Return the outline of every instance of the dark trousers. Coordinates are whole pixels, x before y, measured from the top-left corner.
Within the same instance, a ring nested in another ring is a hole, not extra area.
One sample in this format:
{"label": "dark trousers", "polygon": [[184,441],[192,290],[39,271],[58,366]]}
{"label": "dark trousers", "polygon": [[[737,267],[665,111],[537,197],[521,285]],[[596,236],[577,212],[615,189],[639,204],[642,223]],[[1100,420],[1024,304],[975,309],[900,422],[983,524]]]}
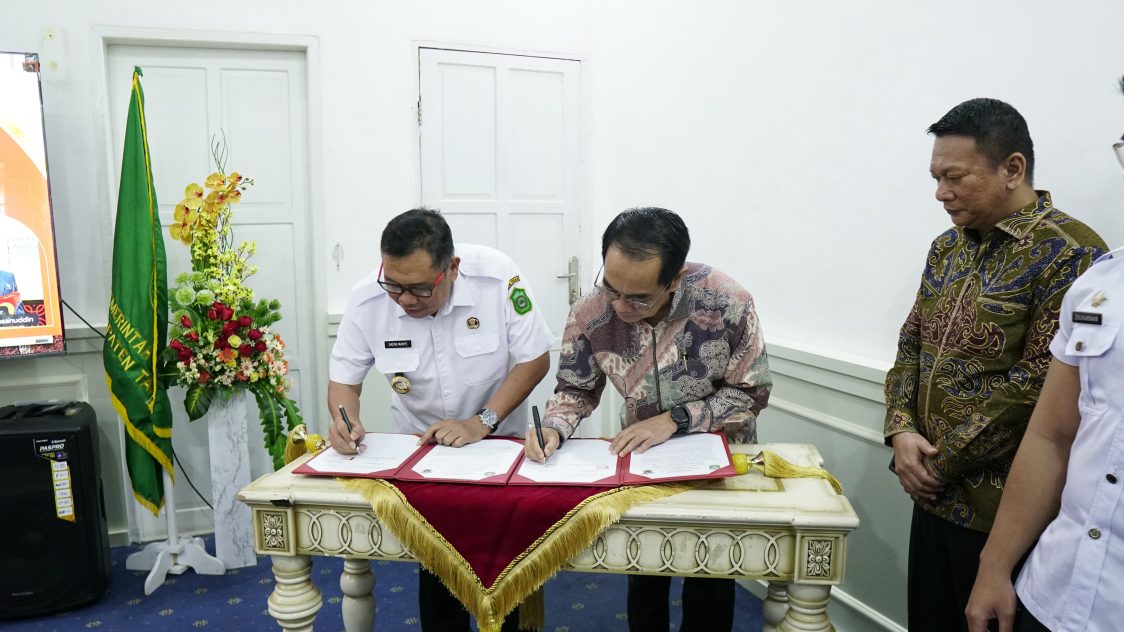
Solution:
{"label": "dark trousers", "polygon": [[[470,617],[463,605],[444,585],[437,576],[420,567],[419,572],[419,606],[422,632],[470,632]],[[506,617],[502,627],[502,632],[518,632],[518,608]]]}
{"label": "dark trousers", "polygon": [[980,553],[986,542],[988,534],[961,527],[921,509],[915,504],[912,521],[908,561],[908,629],[912,632],[968,632],[968,627],[964,613],[977,573]]}
{"label": "dark trousers", "polygon": [[[735,595],[735,582],[731,579],[685,578],[682,599],[683,617],[679,632],[728,632],[732,630]],[[670,577],[629,575],[627,604],[629,631],[634,632],[664,631],[669,629],[669,601]]]}

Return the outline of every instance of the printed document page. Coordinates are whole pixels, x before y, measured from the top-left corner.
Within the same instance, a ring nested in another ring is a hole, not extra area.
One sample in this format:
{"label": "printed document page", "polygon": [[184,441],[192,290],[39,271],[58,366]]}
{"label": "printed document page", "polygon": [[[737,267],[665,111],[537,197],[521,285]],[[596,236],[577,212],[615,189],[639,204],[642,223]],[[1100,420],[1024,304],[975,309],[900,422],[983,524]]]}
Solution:
{"label": "printed document page", "polygon": [[542,484],[561,483],[591,483],[612,477],[616,474],[619,458],[609,452],[610,441],[599,439],[569,439],[543,465],[525,458],[516,474]]}
{"label": "printed document page", "polygon": [[663,443],[649,449],[642,454],[631,453],[629,474],[655,479],[706,475],[731,464],[722,437],[707,432],[674,437]]}
{"label": "printed document page", "polygon": [[308,462],[307,466],[318,471],[335,473],[362,474],[398,469],[417,449],[418,436],[408,434],[377,433],[367,433],[361,442],[359,455],[342,454],[330,447]]}
{"label": "printed document page", "polygon": [[457,448],[447,446],[437,445],[423,457],[413,464],[410,469],[426,478],[438,479],[476,481],[507,473],[511,467],[516,457],[523,452],[523,445],[519,442],[503,440],[484,440]]}

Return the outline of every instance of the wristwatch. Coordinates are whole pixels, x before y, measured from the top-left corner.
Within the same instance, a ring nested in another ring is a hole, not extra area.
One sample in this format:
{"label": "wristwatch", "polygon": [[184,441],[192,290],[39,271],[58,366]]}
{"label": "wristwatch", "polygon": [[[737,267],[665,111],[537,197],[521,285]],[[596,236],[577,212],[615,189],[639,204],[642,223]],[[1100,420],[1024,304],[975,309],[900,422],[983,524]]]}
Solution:
{"label": "wristwatch", "polygon": [[684,405],[678,405],[671,409],[670,414],[671,418],[676,424],[677,428],[675,434],[680,435],[687,434],[688,432],[691,419],[688,411]]}
{"label": "wristwatch", "polygon": [[482,423],[489,429],[489,433],[494,431],[499,422],[498,413],[492,409],[486,408],[482,408],[476,413],[480,418]]}

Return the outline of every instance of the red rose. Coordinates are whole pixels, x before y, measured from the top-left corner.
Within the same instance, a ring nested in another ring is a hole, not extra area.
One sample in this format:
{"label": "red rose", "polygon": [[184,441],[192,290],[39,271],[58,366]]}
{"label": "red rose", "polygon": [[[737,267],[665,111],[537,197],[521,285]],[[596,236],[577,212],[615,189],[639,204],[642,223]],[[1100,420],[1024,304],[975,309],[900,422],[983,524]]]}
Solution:
{"label": "red rose", "polygon": [[229,321],[232,317],[234,313],[231,309],[227,308],[223,308],[223,311],[221,317],[223,321]]}
{"label": "red rose", "polygon": [[227,322],[222,325],[221,330],[222,334],[228,336],[233,333],[234,329],[236,328],[235,323]]}
{"label": "red rose", "polygon": [[221,309],[225,307],[220,301],[216,301],[211,305],[216,309]]}
{"label": "red rose", "polygon": [[267,347],[266,343],[263,341],[258,340],[260,341],[256,342],[255,347],[256,351],[261,352],[262,352],[266,351]]}
{"label": "red rose", "polygon": [[251,355],[253,351],[253,347],[248,344],[243,344],[239,349],[240,356],[247,357]]}
{"label": "red rose", "polygon": [[182,315],[180,321],[181,325],[186,328],[189,328],[193,326],[191,319],[186,315]]}
{"label": "red rose", "polygon": [[239,318],[239,325],[243,327],[247,327],[251,325],[253,321],[251,317],[246,315],[244,315]]}
{"label": "red rose", "polygon": [[262,332],[258,329],[253,329],[248,332],[248,337],[252,340],[260,340],[262,337]]}
{"label": "red rose", "polygon": [[218,312],[217,308],[212,307],[207,311],[206,315],[208,319],[214,320],[218,320],[219,318]]}
{"label": "red rose", "polygon": [[177,357],[179,361],[183,362],[187,362],[191,360],[194,354],[189,350],[185,349],[178,352]]}
{"label": "red rose", "polygon": [[186,333],[185,337],[192,342],[198,342],[200,338],[199,334],[194,331]]}
{"label": "red rose", "polygon": [[184,349],[184,345],[177,339],[175,339],[168,345],[172,348],[178,351]]}
{"label": "red rose", "polygon": [[225,338],[221,338],[216,340],[214,344],[215,349],[225,349],[228,345]]}
{"label": "red rose", "polygon": [[205,384],[209,382],[212,376],[206,371],[202,371],[199,375],[199,382]]}

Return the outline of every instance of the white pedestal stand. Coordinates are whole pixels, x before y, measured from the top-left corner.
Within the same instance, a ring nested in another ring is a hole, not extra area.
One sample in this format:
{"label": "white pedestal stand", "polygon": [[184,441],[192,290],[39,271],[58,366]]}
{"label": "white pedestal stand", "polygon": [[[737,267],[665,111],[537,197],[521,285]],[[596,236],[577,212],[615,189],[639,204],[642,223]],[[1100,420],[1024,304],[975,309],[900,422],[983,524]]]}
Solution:
{"label": "white pedestal stand", "polygon": [[246,391],[238,391],[229,398],[216,397],[202,420],[208,428],[216,550],[216,557],[229,569],[257,565],[255,550],[250,507],[236,499],[238,492],[250,483],[250,472],[247,434],[246,403],[250,396]]}
{"label": "white pedestal stand", "polygon": [[165,470],[163,476],[165,496],[164,512],[167,523],[167,537],[165,541],[150,543],[141,550],[128,556],[125,567],[130,570],[151,570],[144,583],[144,595],[150,595],[164,583],[167,574],[182,574],[190,567],[199,574],[208,575],[221,575],[225,573],[225,566],[221,561],[206,552],[203,539],[197,537],[179,536],[176,524],[174,489],[170,475]]}

